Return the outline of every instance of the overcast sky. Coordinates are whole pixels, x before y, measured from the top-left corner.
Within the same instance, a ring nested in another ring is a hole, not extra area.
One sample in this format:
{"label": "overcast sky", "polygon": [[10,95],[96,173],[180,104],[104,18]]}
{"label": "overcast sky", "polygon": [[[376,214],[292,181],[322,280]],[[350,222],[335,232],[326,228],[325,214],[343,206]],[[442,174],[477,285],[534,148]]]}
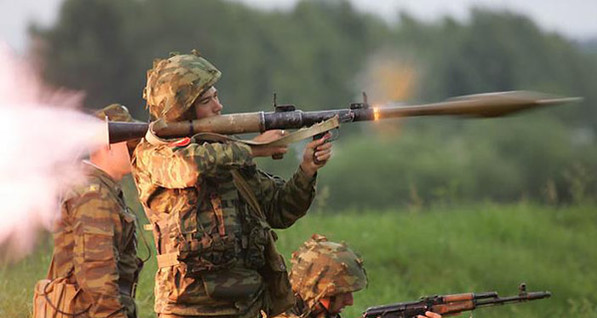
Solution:
{"label": "overcast sky", "polygon": [[[462,21],[466,21],[470,6],[479,6],[493,8],[506,9],[529,16],[544,30],[558,32],[570,38],[583,40],[597,38],[597,0],[349,0],[359,9],[379,15],[390,22],[395,18],[398,11],[403,10],[420,19],[427,21],[432,21],[446,15],[452,16]],[[62,0],[0,0],[0,39],[8,44],[19,52],[25,51],[27,45],[26,28],[29,21],[35,21],[43,25],[49,25],[55,21]],[[299,0],[228,0],[243,2],[260,8],[285,10],[292,7]]]}

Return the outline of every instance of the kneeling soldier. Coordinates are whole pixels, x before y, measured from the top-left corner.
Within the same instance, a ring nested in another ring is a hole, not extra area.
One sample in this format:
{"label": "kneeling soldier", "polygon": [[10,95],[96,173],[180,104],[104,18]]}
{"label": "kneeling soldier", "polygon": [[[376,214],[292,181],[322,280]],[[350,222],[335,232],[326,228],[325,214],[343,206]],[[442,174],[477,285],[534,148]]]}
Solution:
{"label": "kneeling soldier", "polygon": [[[315,234],[296,251],[292,255],[292,268],[290,274],[290,279],[296,299],[295,306],[277,318],[329,318],[334,317],[339,318],[342,311],[345,307],[353,305],[353,293],[367,287],[367,278],[362,259],[343,243],[329,242],[325,236]],[[418,315],[418,318],[442,318],[438,313],[427,312],[426,317]]]}

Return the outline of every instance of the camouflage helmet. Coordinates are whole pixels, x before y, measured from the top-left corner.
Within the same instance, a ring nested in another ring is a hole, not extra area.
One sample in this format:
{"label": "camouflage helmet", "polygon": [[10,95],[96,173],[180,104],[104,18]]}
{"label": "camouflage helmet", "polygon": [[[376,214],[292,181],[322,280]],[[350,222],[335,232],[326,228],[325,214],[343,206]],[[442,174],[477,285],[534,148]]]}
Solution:
{"label": "camouflage helmet", "polygon": [[191,54],[174,55],[167,59],[158,59],[154,61],[153,66],[147,73],[147,84],[143,93],[143,97],[147,102],[147,106],[152,117],[164,119],[166,121],[174,121],[181,117],[191,106],[197,97],[198,97],[217,82],[221,75],[221,72],[205,59],[199,55],[200,54],[194,49]]}
{"label": "camouflage helmet", "polygon": [[101,109],[94,112],[94,115],[98,118],[103,120],[107,117],[109,121],[129,122],[133,122],[135,121],[131,115],[126,107],[120,104],[114,103],[116,104],[111,104]]}
{"label": "camouflage helmet", "polygon": [[293,266],[290,275],[290,280],[294,293],[299,295],[309,307],[314,306],[322,297],[330,297],[338,294],[359,291],[367,286],[367,278],[362,259],[357,256],[345,243],[337,243],[328,241],[326,236],[315,234],[292,254],[291,262]]}

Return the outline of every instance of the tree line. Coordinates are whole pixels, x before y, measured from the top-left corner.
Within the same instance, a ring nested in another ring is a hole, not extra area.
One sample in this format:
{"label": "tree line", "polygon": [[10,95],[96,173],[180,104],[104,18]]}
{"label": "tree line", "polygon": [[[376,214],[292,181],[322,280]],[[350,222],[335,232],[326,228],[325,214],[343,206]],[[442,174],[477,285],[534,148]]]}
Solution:
{"label": "tree line", "polygon": [[[35,41],[34,52],[44,67],[44,76],[50,84],[86,91],[86,107],[98,108],[113,102],[124,103],[138,119],[147,119],[142,93],[146,71],[151,68],[153,59],[167,57],[171,51],[186,53],[196,48],[224,73],[218,87],[226,112],[270,110],[273,92],[277,93],[279,103],[292,103],[305,110],[346,107],[350,102],[359,100],[361,91],[366,89],[372,101],[381,103],[401,101],[411,103],[436,101],[455,96],[495,91],[526,89],[584,98],[583,103],[552,108],[505,119],[471,121],[429,118],[342,127],[334,159],[320,176],[320,209],[373,207],[390,208],[398,205],[414,208],[426,204],[487,200],[500,202],[530,200],[556,204],[593,200],[597,194],[596,173],[597,91],[592,89],[597,80],[597,55],[590,45],[582,46],[557,34],[543,31],[529,18],[511,12],[472,9],[469,22],[460,22],[448,17],[436,22],[423,22],[400,12],[396,23],[388,23],[375,16],[359,12],[346,1],[303,0],[289,11],[261,11],[238,3],[220,0],[193,1],[125,0],[66,0],[63,4],[57,22],[48,28],[31,25],[30,32]],[[265,168],[284,174],[295,164],[293,155],[283,161],[262,161]]]}

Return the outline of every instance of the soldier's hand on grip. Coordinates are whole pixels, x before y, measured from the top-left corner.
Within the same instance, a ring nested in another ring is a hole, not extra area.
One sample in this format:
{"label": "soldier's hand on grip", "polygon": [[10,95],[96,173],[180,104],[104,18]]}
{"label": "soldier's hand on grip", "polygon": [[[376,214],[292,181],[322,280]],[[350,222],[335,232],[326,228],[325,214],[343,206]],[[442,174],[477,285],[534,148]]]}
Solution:
{"label": "soldier's hand on grip", "polygon": [[[300,165],[301,168],[307,175],[312,176],[317,172],[317,170],[324,166],[330,158],[332,149],[332,143],[326,142],[331,138],[331,134],[328,131],[322,138],[314,140],[308,143],[304,151],[302,161]],[[313,159],[316,158],[317,162]]]}

